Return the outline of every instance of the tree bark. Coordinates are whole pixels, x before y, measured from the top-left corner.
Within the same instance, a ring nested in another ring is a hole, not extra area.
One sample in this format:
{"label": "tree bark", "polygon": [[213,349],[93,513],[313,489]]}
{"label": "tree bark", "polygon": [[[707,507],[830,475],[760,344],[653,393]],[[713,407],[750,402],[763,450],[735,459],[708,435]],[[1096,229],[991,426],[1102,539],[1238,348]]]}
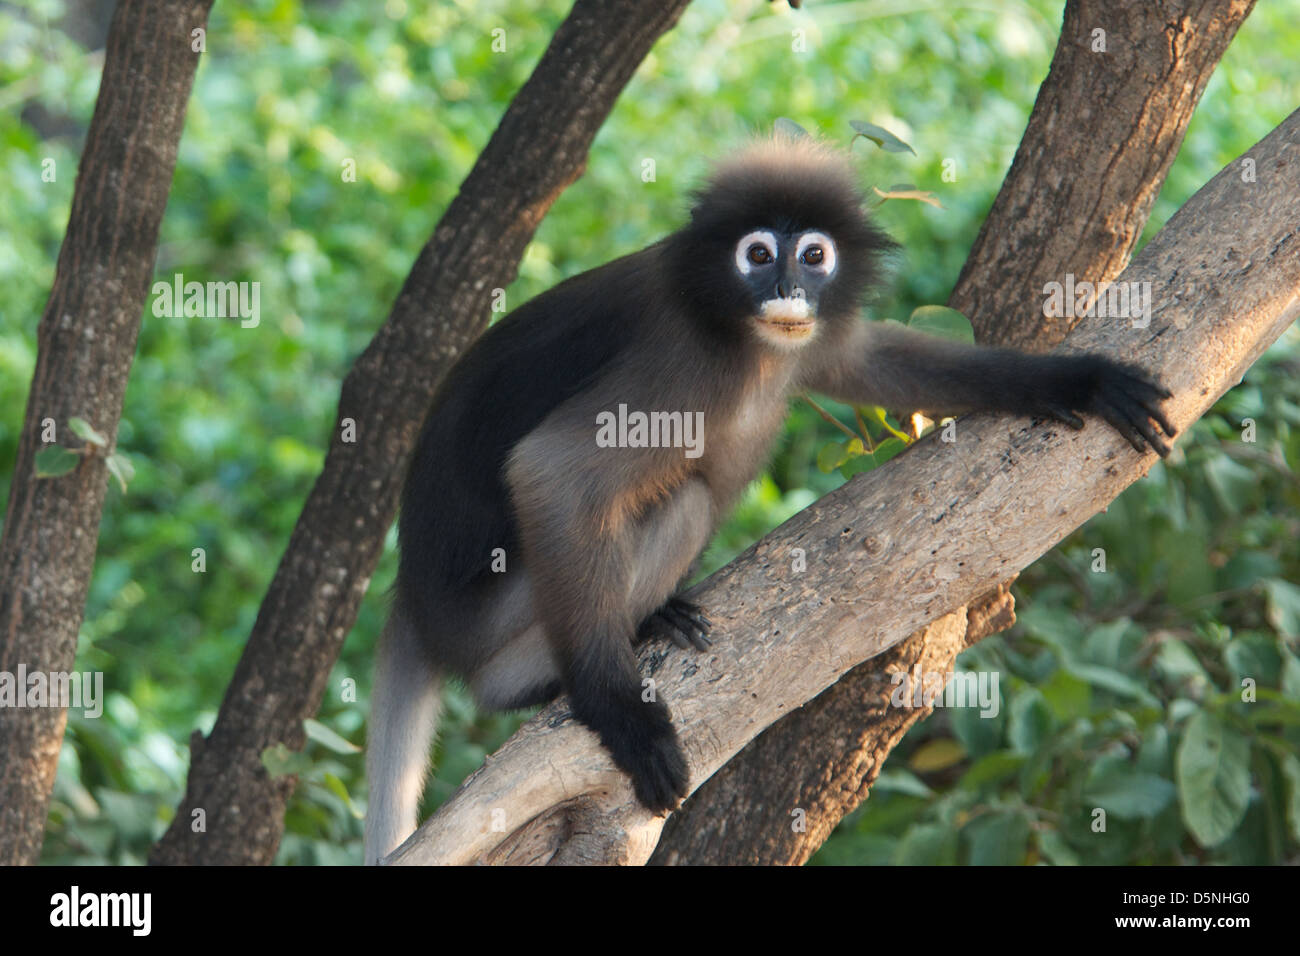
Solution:
{"label": "tree bark", "polygon": [[1060,42],[1010,170],[961,273],[949,305],[970,317],[980,341],[1045,351],[1063,340],[1073,324],[1069,319],[1044,316],[1042,308],[1026,309],[1026,302],[1041,303],[1044,283],[1064,280],[1064,275],[1114,277],[1123,269],[1141,233],[1164,178],[1181,145],[1189,118],[1229,42],[1253,7],[1254,0],[1222,2],[1163,0],[1157,3],[1115,3],[1104,0],[1072,0],[1066,6]]}
{"label": "tree bark", "polygon": [[843,818],[861,805],[893,748],[912,726],[933,714],[932,706],[892,706],[894,675],[905,674],[920,685],[933,674],[951,675],[961,650],[1015,623],[1015,601],[1003,586],[929,625],[847,673],[811,701],[768,727],[707,780],[667,822],[648,864],[657,866],[746,865],[753,866],[800,865],[816,852]]}
{"label": "tree bark", "polygon": [[[151,854],[154,863],[270,864],[282,836],[284,808],[296,782],[292,776],[272,778],[260,762],[263,751],[279,742],[300,751],[305,741],[302,723],[319,709],[332,663],[353,623],[394,515],[406,462],[438,380],[486,324],[492,290],[508,285],[541,218],[563,189],[581,174],[591,142],[620,93],[656,40],[673,25],[689,0],[579,0],[514,101],[417,260],[387,320],[343,382],[336,429],[322,471],[299,518],[208,738],[193,734],[187,793],[170,828]],[[355,441],[348,441],[343,426],[355,422]]]}
{"label": "tree bark", "polygon": [[905,674],[919,686],[934,674],[951,675],[958,654],[979,639],[1014,624],[1013,600],[1004,587],[973,603],[969,613],[965,607],[943,617],[851,671],[809,703],[776,722],[712,775],[680,810],[669,817],[649,865],[795,865],[804,863],[825,841],[842,818],[864,800],[889,754],[912,726],[931,714],[934,708],[890,705],[897,688],[893,675]]}
{"label": "tree bark", "polygon": [[[925,439],[885,468],[859,476],[796,516],[698,587],[691,596],[706,607],[721,639],[703,656],[656,644],[642,648],[641,659],[670,704],[696,784],[711,776],[763,728],[815,697],[849,668],[896,645],[924,625],[971,603],[1034,560],[1145,473],[1155,456],[1136,454],[1118,434],[1094,419],[1083,432],[1001,416],[979,415],[960,420],[955,444]],[[1117,280],[1152,284],[1154,313],[1146,327],[1115,319],[1078,326],[1066,345],[1140,361],[1174,390],[1168,417],[1182,432],[1232,386],[1263,351],[1300,315],[1300,188],[1300,110],[1248,152],[1258,179],[1247,181],[1236,161],[1195,194]],[[492,756],[390,860],[399,863],[538,862],[642,862],[650,856],[664,821],[636,805],[629,783],[561,699],[543,710]],[[807,571],[792,573],[790,556],[797,547],[806,554]],[[871,574],[871,597],[862,595],[861,575]]]}
{"label": "tree bark", "polygon": [[[86,456],[72,473],[56,478],[37,479],[34,464],[48,421],[54,424],[58,444],[76,449],[82,445],[69,428],[69,418],[81,417],[114,444],[191,87],[199,56],[191,47],[191,30],[205,26],[211,0],[140,0],[118,5],[110,28],[100,89],[87,138],[52,291],[38,328],[38,357],[22,429],[0,547],[0,669],[14,675],[22,665],[30,672],[71,672],[95,552],[107,482],[103,455]],[[35,863],[38,857],[66,719],[63,707],[0,708],[0,864]]]}
{"label": "tree bark", "polygon": [[[1043,282],[1069,274],[1093,283],[1113,280],[1127,264],[1207,80],[1253,3],[1137,5],[1124,8],[1070,0],[1051,70],[1041,89],[1016,158],[948,304],[971,317],[983,341],[1003,341],[1031,351],[1047,351],[1078,321],[1070,318],[1050,319],[1023,304],[1041,301]],[[815,700],[769,727],[668,819],[651,864],[802,863],[821,845],[839,820],[862,804],[884,758],[906,728],[930,713],[930,709],[881,710],[890,697],[882,676],[926,662],[927,672],[951,674],[958,652],[978,639],[969,635],[965,643],[939,640],[947,630],[931,626],[880,657],[857,666]],[[1091,51],[1091,29],[1107,30],[1108,53]],[[1013,600],[1003,587],[1003,628],[1014,622]],[[789,826],[788,811],[797,806],[807,813],[803,829]],[[781,792],[763,800],[775,781]]]}

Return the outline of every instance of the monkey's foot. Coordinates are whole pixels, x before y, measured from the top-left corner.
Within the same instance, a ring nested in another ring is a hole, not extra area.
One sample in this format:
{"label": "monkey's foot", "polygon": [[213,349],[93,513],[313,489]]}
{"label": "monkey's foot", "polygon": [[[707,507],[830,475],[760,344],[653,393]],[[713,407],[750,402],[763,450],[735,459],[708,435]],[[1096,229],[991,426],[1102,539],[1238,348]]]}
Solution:
{"label": "monkey's foot", "polygon": [[705,651],[711,648],[712,642],[708,635],[713,625],[698,605],[673,595],[664,605],[645,619],[640,626],[637,633],[638,642],[658,637],[666,637],[681,648]]}

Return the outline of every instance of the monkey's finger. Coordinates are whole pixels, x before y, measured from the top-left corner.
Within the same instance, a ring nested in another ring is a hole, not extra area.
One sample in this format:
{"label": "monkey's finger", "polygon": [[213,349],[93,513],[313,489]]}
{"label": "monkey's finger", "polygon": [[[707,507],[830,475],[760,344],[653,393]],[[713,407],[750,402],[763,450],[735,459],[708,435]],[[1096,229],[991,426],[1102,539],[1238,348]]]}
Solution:
{"label": "monkey's finger", "polygon": [[1143,454],[1148,450],[1142,435],[1136,429],[1126,414],[1109,401],[1103,401],[1098,404],[1097,412],[1105,420],[1129,442],[1136,451]]}
{"label": "monkey's finger", "polygon": [[[712,642],[707,635],[707,628],[697,623],[689,616],[670,606],[666,611],[665,615],[675,632],[684,636],[695,649],[703,651],[711,648]],[[684,643],[678,646],[686,647]]]}
{"label": "monkey's finger", "polygon": [[1172,393],[1166,388],[1145,380],[1137,380],[1136,382],[1126,383],[1122,388],[1125,394],[1140,405],[1145,413],[1156,422],[1167,436],[1173,437],[1177,434],[1177,430],[1168,419],[1160,403],[1172,397]]}
{"label": "monkey's finger", "polygon": [[1065,424],[1075,430],[1079,430],[1085,427],[1084,421],[1076,414],[1063,406],[1053,405],[1047,405],[1044,410],[1050,417]]}
{"label": "monkey's finger", "polygon": [[704,614],[702,609],[699,605],[679,597],[673,597],[668,600],[668,605],[693,621],[700,623],[706,628],[712,627],[712,623]]}
{"label": "monkey's finger", "polygon": [[669,624],[688,639],[694,648],[701,651],[711,648],[712,642],[707,635],[713,624],[703,613],[701,608],[693,603],[673,596],[666,604],[660,613]]}
{"label": "monkey's finger", "polygon": [[1150,418],[1145,414],[1140,413],[1132,416],[1131,421],[1152,448],[1163,457],[1167,457],[1170,450],[1168,446],[1157,432]]}
{"label": "monkey's finger", "polygon": [[657,630],[669,639],[678,647],[684,650],[691,650],[693,646],[685,632],[673,621],[665,616],[660,617],[661,625]]}

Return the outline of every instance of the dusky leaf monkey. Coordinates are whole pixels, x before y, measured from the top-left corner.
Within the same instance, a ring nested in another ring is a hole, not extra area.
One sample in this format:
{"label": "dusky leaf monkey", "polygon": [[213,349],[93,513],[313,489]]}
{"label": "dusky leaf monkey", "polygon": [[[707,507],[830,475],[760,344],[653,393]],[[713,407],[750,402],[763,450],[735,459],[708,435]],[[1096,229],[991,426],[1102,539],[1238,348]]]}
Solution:
{"label": "dusky leaf monkey", "polygon": [[[1165,453],[1174,430],[1160,406],[1171,394],[1142,369],[1095,354],[1035,354],[948,342],[859,316],[864,298],[879,282],[881,258],[895,245],[863,213],[863,199],[844,154],[811,140],[774,137],[755,144],[720,164],[696,195],[688,224],[645,249],[562,282],[492,326],[453,367],[437,391],[412,459],[399,519],[400,558],[391,616],[379,647],[368,741],[367,862],[376,862],[414,830],[445,676],[461,677],[486,709],[519,709],[567,692],[574,716],[595,732],[649,810],[668,811],[689,791],[687,767],[665,702],[644,697],[633,643],[658,633],[687,646],[708,647],[709,620],[675,592],[735,499],[760,470],[785,418],[790,397],[808,389],[851,403],[950,413],[982,409],[1053,418],[1080,429],[1082,412],[1104,418],[1138,450]],[[601,422],[628,411],[659,416],[658,423],[703,422],[702,441],[693,449],[628,430],[622,442],[600,441]]]}

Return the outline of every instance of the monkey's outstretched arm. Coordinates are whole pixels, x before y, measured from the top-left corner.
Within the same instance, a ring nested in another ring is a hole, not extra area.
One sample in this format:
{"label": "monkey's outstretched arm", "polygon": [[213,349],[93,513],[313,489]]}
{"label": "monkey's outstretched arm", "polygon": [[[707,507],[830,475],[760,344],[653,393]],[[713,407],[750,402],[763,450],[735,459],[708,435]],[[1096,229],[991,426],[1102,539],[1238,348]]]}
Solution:
{"label": "monkey's outstretched arm", "polygon": [[568,421],[550,419],[513,450],[506,474],[531,580],[534,605],[561,666],[575,716],[594,731],[620,768],[630,775],[639,801],[654,811],[674,808],[687,791],[688,770],[666,705],[652,692],[645,692],[632,644],[639,622],[649,610],[661,605],[704,543],[711,528],[709,497],[702,482],[685,476],[680,449],[596,448],[590,416],[575,416]]}
{"label": "monkey's outstretched arm", "polygon": [[892,323],[862,322],[855,329],[850,343],[805,377],[804,387],[854,404],[878,404],[899,412],[956,413],[979,410],[1003,411],[1032,416],[1050,416],[1076,429],[1084,426],[1077,412],[1096,414],[1106,420],[1141,453],[1149,446],[1164,457],[1170,449],[1155,425],[1169,438],[1176,433],[1160,406],[1172,394],[1141,368],[1089,353],[1037,355],[1007,349],[951,343]]}

